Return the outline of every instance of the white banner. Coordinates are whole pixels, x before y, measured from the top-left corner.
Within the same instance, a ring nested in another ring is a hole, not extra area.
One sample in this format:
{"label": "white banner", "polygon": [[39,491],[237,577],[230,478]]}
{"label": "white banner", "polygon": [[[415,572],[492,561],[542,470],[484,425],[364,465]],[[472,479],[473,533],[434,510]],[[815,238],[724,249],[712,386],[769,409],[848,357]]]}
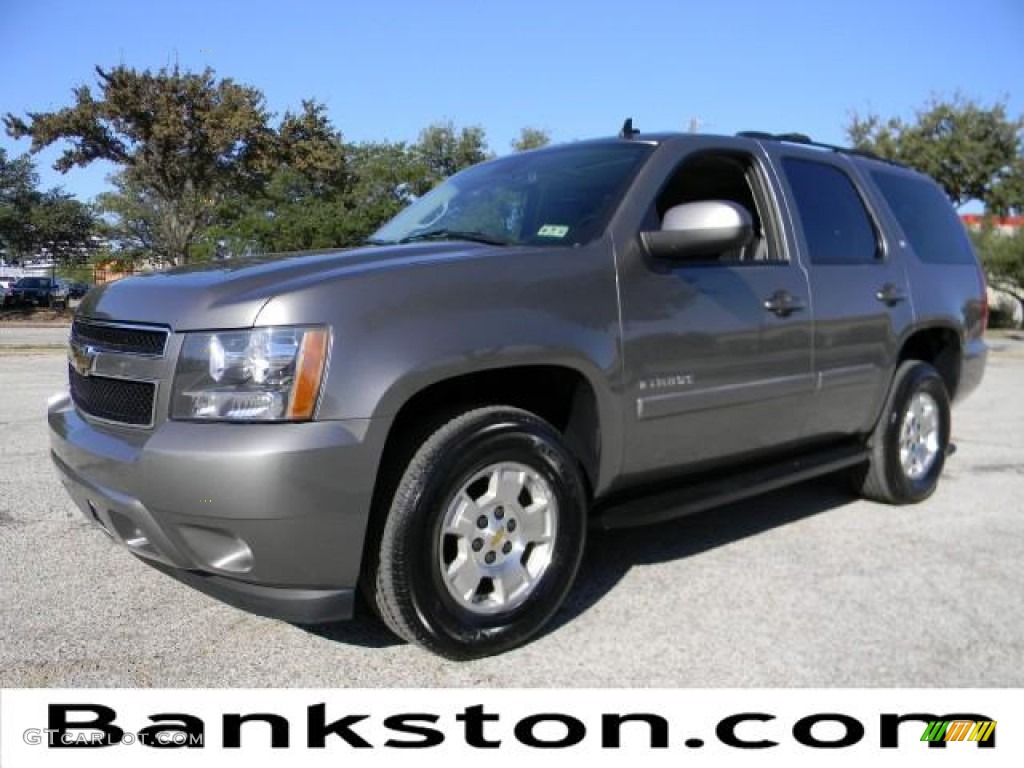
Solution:
{"label": "white banner", "polygon": [[270,755],[298,760],[296,765],[391,765],[408,759],[418,766],[452,766],[451,760],[484,760],[488,766],[562,766],[578,756],[590,766],[622,766],[624,758],[638,758],[643,766],[904,766],[1024,766],[1024,691],[955,689],[639,690],[265,690],[23,689],[0,691],[0,767],[9,768],[60,766],[250,766],[253,758]]}

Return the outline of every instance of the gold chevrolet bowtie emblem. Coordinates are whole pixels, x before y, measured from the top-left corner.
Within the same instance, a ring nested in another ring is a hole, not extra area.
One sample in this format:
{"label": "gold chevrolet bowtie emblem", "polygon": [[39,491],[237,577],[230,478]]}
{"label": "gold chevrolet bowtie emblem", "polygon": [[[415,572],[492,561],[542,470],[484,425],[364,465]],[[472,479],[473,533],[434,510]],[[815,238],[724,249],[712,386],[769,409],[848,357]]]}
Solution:
{"label": "gold chevrolet bowtie emblem", "polygon": [[71,365],[78,374],[82,376],[88,376],[92,373],[97,355],[97,351],[94,347],[87,345],[81,346],[72,342],[69,346],[69,361]]}
{"label": "gold chevrolet bowtie emblem", "polygon": [[505,537],[506,531],[503,527],[498,532],[494,537],[491,542],[491,548],[496,549],[500,547]]}

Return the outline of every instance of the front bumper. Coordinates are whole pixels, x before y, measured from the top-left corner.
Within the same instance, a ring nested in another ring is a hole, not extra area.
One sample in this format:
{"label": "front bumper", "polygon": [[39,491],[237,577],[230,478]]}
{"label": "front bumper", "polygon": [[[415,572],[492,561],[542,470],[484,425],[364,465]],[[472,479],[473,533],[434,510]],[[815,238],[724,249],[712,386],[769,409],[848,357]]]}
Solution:
{"label": "front bumper", "polygon": [[96,424],[80,414],[66,394],[52,398],[48,411],[52,459],[70,496],[85,516],[129,551],[184,583],[248,611],[298,623],[315,623],[351,617],[376,471],[383,439],[368,419],[294,424],[202,424],[167,421],[151,431]]}

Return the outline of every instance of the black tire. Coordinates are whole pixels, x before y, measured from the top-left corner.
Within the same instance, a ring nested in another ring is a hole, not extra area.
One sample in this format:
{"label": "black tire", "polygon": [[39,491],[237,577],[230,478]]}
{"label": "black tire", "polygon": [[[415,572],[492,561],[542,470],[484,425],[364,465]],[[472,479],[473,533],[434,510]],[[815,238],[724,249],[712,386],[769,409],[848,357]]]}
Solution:
{"label": "black tire", "polygon": [[[867,499],[896,505],[919,502],[929,497],[936,489],[948,450],[951,431],[951,413],[948,393],[941,375],[930,364],[918,361],[905,361],[896,371],[883,412],[869,440],[870,460],[866,465],[855,468],[851,475],[854,489]],[[916,396],[921,393],[928,395],[935,404],[938,423],[938,451],[927,470],[915,478],[904,470],[900,454],[900,439],[905,416]]]}
{"label": "black tire", "polygon": [[[390,629],[404,639],[449,659],[464,660],[501,653],[525,643],[543,627],[561,605],[575,578],[583,553],[587,516],[587,495],[582,471],[554,428],[534,415],[512,407],[496,406],[471,410],[447,422],[419,447],[406,468],[394,495],[380,537],[379,553],[364,584],[368,599]],[[443,582],[441,526],[452,499],[465,483],[489,466],[512,461],[531,469],[548,485],[557,506],[557,528],[546,567],[521,604],[491,615],[482,615],[459,604]]]}

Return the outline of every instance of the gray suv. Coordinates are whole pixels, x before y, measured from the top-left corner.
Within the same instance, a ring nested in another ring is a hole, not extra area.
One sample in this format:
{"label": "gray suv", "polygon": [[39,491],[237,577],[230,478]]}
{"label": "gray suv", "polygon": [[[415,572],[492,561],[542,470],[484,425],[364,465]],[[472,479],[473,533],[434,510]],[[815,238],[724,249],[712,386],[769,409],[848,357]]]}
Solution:
{"label": "gray suv", "polygon": [[399,636],[450,658],[472,658],[512,649],[538,632],[565,599],[581,561],[588,525],[610,528],[655,522],[838,470],[867,498],[897,504],[924,500],[935,490],[950,443],[950,405],[977,387],[985,367],[986,292],[976,256],[949,202],[935,182],[909,169],[795,135],[639,135],[628,126],[619,137],[548,148],[497,159],[453,176],[382,227],[365,247],[342,251],[217,262],[126,279],[91,290],[80,306],[71,332],[67,391],[48,407],[53,460],[75,504],[110,537],[161,571],[243,609],[299,624],[350,618],[358,591]]}

